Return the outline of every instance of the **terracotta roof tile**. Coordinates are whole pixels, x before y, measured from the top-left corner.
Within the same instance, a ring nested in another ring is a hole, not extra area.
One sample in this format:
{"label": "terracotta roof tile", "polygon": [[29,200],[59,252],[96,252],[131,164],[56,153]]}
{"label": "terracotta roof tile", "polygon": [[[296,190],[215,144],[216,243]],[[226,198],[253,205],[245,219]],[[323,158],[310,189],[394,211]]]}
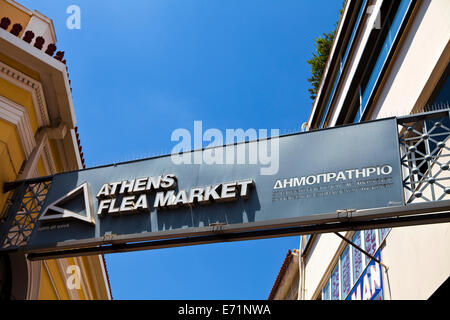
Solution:
{"label": "terracotta roof tile", "polygon": [[280,284],[292,259],[293,255],[290,249],[288,252],[281,267],[277,277],[269,295],[268,300],[273,300]]}

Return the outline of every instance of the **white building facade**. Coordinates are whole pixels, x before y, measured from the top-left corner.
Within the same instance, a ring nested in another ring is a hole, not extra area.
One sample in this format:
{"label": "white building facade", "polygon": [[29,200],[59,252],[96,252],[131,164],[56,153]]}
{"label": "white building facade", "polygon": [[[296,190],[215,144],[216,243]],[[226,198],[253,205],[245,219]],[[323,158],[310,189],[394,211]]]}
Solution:
{"label": "white building facade", "polygon": [[[448,78],[450,55],[450,0],[348,0],[338,27],[324,74],[308,123],[308,130],[313,130],[395,116],[402,117],[431,111],[446,112],[450,106],[450,82]],[[369,254],[369,256],[334,233],[317,234],[301,237],[298,268],[299,276],[298,299],[344,300],[349,299],[427,299],[450,277],[450,222],[342,232],[339,233]],[[405,142],[401,149],[402,159],[410,165],[409,169],[404,168],[405,198],[406,203],[450,199],[449,163],[450,157],[444,158],[450,151],[450,122],[448,117],[437,124],[423,120],[416,126],[409,123],[399,127],[399,134]],[[412,133],[420,131],[425,140],[413,142]],[[278,284],[272,291],[271,298],[278,299],[276,291],[284,291]],[[427,131],[436,135],[429,141],[423,134]],[[374,261],[370,256],[375,257],[381,264]]]}

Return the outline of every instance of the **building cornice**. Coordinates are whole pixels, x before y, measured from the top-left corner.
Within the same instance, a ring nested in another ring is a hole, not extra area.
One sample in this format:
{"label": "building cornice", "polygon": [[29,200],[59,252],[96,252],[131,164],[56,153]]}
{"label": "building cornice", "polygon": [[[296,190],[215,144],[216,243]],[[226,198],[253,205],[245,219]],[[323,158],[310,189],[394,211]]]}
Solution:
{"label": "building cornice", "polygon": [[33,134],[28,115],[26,108],[0,95],[0,118],[16,126],[25,156],[25,158],[28,158],[36,145],[36,142]]}
{"label": "building cornice", "polygon": [[42,85],[37,81],[17,70],[4,63],[0,62],[0,77],[6,80],[31,93],[35,110],[36,115],[39,127],[51,125],[50,124],[47,107],[44,96]]}
{"label": "building cornice", "polygon": [[[37,81],[27,76],[13,68],[1,62],[0,63],[0,77],[31,93],[34,108],[39,128],[45,127],[50,125],[47,109],[41,84]],[[13,124],[17,127],[23,150],[25,154],[25,158],[28,159],[33,150],[36,146],[36,140],[32,130],[30,120],[26,108],[0,95],[0,118],[1,118]],[[56,168],[49,143],[48,138],[46,138],[43,147],[43,151],[41,155],[44,163],[46,174],[56,174]]]}
{"label": "building cornice", "polygon": [[32,16],[35,16],[42,20],[46,22],[49,26],[50,33],[53,39],[56,45],[57,39],[53,23],[52,19],[49,18],[38,11],[36,10],[35,9],[32,13]]}
{"label": "building cornice", "polygon": [[[79,169],[83,168],[83,163],[75,134],[73,131],[76,121],[71,92],[66,65],[62,62],[6,31],[0,28],[0,53],[20,61],[26,67],[36,71],[39,75],[40,81],[35,80],[6,64],[0,62],[0,77],[4,78],[23,89],[28,90],[32,95],[38,121],[38,127],[56,125],[63,122],[71,132],[62,141],[66,161],[64,161],[64,170]],[[48,167],[51,171],[53,166],[50,164]]]}
{"label": "building cornice", "polygon": [[[36,10],[33,11],[29,9],[17,2],[13,0],[7,0],[5,1],[19,10],[25,13],[31,17],[33,16],[33,15],[46,22],[49,26],[50,31],[51,35],[55,41],[54,40],[55,44],[57,40],[55,31],[52,19],[51,19],[43,14]],[[21,26],[25,28],[28,26]]]}
{"label": "building cornice", "polygon": [[43,51],[33,46],[7,31],[0,28],[0,52],[8,56],[21,61],[25,66],[34,70],[39,73],[43,92],[45,93],[48,115],[52,119],[56,116],[61,117],[64,122],[71,128],[75,127],[76,119],[73,104],[72,96],[68,77],[66,65]]}

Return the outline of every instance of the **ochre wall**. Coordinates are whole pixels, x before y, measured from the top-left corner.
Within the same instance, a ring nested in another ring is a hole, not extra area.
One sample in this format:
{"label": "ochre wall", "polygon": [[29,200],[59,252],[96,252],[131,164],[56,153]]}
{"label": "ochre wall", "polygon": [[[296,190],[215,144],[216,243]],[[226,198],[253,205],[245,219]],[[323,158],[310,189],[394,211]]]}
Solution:
{"label": "ochre wall", "polygon": [[22,30],[19,34],[20,38],[21,37],[28,23],[31,18],[31,15],[19,9],[13,5],[4,0],[0,0],[0,19],[4,17],[8,17],[11,21],[11,23],[8,28],[7,30],[10,31],[12,27],[15,23],[17,23],[21,24],[22,28]]}
{"label": "ochre wall", "polygon": [[[24,153],[21,146],[21,142],[15,126],[7,121],[0,119],[0,186],[2,186],[4,182],[7,182],[16,180],[19,171],[24,160]],[[12,194],[0,192],[0,208],[4,209],[7,198]],[[0,215],[3,215],[3,210],[0,211]]]}
{"label": "ochre wall", "polygon": [[26,108],[29,117],[32,130],[34,135],[38,128],[38,124],[37,117],[33,103],[33,99],[31,93],[4,79],[0,77],[0,95],[7,98],[12,101]]}
{"label": "ochre wall", "polygon": [[[85,257],[43,261],[36,265],[41,268],[30,269],[34,286],[37,290],[32,293],[32,297],[45,300],[64,299],[109,299],[109,284],[103,280],[105,269],[99,256]],[[6,120],[9,116],[4,119],[0,115],[0,188],[6,182],[14,181],[20,178],[20,169],[26,161],[26,155],[19,132],[15,124]],[[35,110],[39,110],[38,106],[34,105],[33,96],[26,86],[22,85],[5,73],[0,73],[0,95],[21,106],[26,110],[31,130],[35,138],[39,128],[38,115]],[[5,0],[0,0],[0,18],[7,17],[12,21],[7,31],[10,31],[13,24],[20,23],[23,28],[19,36],[21,38],[31,18],[31,11],[18,5],[14,5]],[[58,148],[59,142],[49,139],[47,149],[51,154],[38,157],[33,173],[37,171],[37,175],[44,176],[52,173],[46,171],[45,160],[47,156],[52,158],[57,172],[64,172],[64,167],[60,152],[64,152],[65,148]],[[0,54],[0,62],[7,65],[16,72],[21,73],[44,85],[39,74],[40,70],[35,70],[17,60],[13,55],[8,55],[7,51],[2,50]],[[81,271],[82,286],[78,289],[67,289],[68,272],[67,267],[75,264]],[[4,212],[6,207],[7,199],[12,196],[12,191],[8,193],[0,192],[0,217]],[[62,156],[73,157],[73,153],[62,155]]]}

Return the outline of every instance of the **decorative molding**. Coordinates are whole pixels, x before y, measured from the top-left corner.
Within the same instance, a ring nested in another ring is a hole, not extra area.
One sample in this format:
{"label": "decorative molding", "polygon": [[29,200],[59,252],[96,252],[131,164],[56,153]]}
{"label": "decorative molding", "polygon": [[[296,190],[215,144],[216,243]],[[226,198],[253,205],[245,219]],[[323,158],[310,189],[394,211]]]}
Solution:
{"label": "decorative molding", "polygon": [[38,300],[39,298],[40,289],[41,271],[41,261],[30,261],[27,259],[28,273],[28,283],[27,300]]}
{"label": "decorative molding", "polygon": [[28,115],[26,108],[0,95],[0,118],[16,126],[18,131],[19,136],[21,141],[26,158],[28,158],[36,145],[36,142],[33,134]]}
{"label": "decorative molding", "polygon": [[10,81],[14,84],[23,89],[31,93],[39,127],[44,126],[50,125],[50,122],[47,107],[43,90],[41,83],[35,80],[5,64],[0,61],[0,78]]}
{"label": "decorative molding", "polygon": [[[97,299],[101,299],[101,295],[102,291],[100,288],[100,286],[99,282],[101,281],[100,277],[95,277],[92,282],[93,289],[95,292],[96,293]],[[96,272],[93,270],[96,270],[96,265],[94,264],[98,263],[94,260],[98,257],[100,257],[100,255],[94,255],[90,256],[86,256],[87,261],[89,270],[93,271],[91,272]]]}
{"label": "decorative molding", "polygon": [[112,300],[112,296],[109,278],[106,263],[106,259],[105,261],[104,255],[99,255],[96,257],[98,257],[101,267],[103,277],[102,282],[104,283],[106,292],[107,292],[107,296],[108,300]]}
{"label": "decorative molding", "polygon": [[87,300],[94,300],[94,296],[91,289],[90,284],[89,286],[88,276],[87,272],[88,272],[84,266],[82,259],[82,257],[74,257],[74,262],[75,260],[76,265],[80,267],[81,275],[81,288],[85,295]]}
{"label": "decorative molding", "polygon": [[44,265],[45,271],[46,271],[51,283],[53,289],[58,300],[61,300],[61,298],[58,291],[53,279],[51,273],[45,260],[43,260],[42,263]]}
{"label": "decorative molding", "polygon": [[43,150],[42,157],[46,171],[47,175],[53,175],[57,173],[56,168],[49,143],[49,140],[47,136],[44,140]]}
{"label": "decorative molding", "polygon": [[[50,125],[49,117],[42,87],[40,83],[18,71],[1,62],[0,63],[0,77],[8,81],[31,93],[39,127]],[[0,95],[0,117],[16,125],[18,129],[19,133],[27,160],[31,153],[36,146],[36,140],[33,135],[29,117],[26,108]],[[56,166],[52,154],[48,139],[47,137],[44,142],[42,157],[45,169],[47,174],[53,174],[57,173]]]}
{"label": "decorative molding", "polygon": [[[92,255],[90,256],[86,256],[90,271],[91,270],[96,270],[99,266],[102,271],[102,276],[94,278],[93,285],[98,299],[112,300],[109,283],[106,273],[107,272],[105,264],[103,263],[103,259],[102,255]],[[106,294],[105,299],[104,296],[105,292]]]}
{"label": "decorative molding", "polygon": [[80,300],[80,297],[77,289],[69,289],[67,286],[67,281],[69,276],[70,276],[67,272],[69,265],[68,258],[63,258],[65,259],[57,259],[55,260],[57,264],[58,268],[59,271],[64,282],[64,285],[70,299],[71,300]]}
{"label": "decorative molding", "polygon": [[69,166],[67,157],[64,151],[62,140],[55,140],[58,154],[60,158],[61,162],[61,166],[62,166],[61,170],[63,171],[67,171],[69,170]]}
{"label": "decorative molding", "polygon": [[[0,118],[16,126],[22,145],[25,154],[25,158],[28,159],[36,145],[36,140],[33,134],[26,108],[0,95]],[[46,137],[43,142],[43,151],[41,155],[43,160],[46,173],[50,175],[57,173],[48,138]]]}

